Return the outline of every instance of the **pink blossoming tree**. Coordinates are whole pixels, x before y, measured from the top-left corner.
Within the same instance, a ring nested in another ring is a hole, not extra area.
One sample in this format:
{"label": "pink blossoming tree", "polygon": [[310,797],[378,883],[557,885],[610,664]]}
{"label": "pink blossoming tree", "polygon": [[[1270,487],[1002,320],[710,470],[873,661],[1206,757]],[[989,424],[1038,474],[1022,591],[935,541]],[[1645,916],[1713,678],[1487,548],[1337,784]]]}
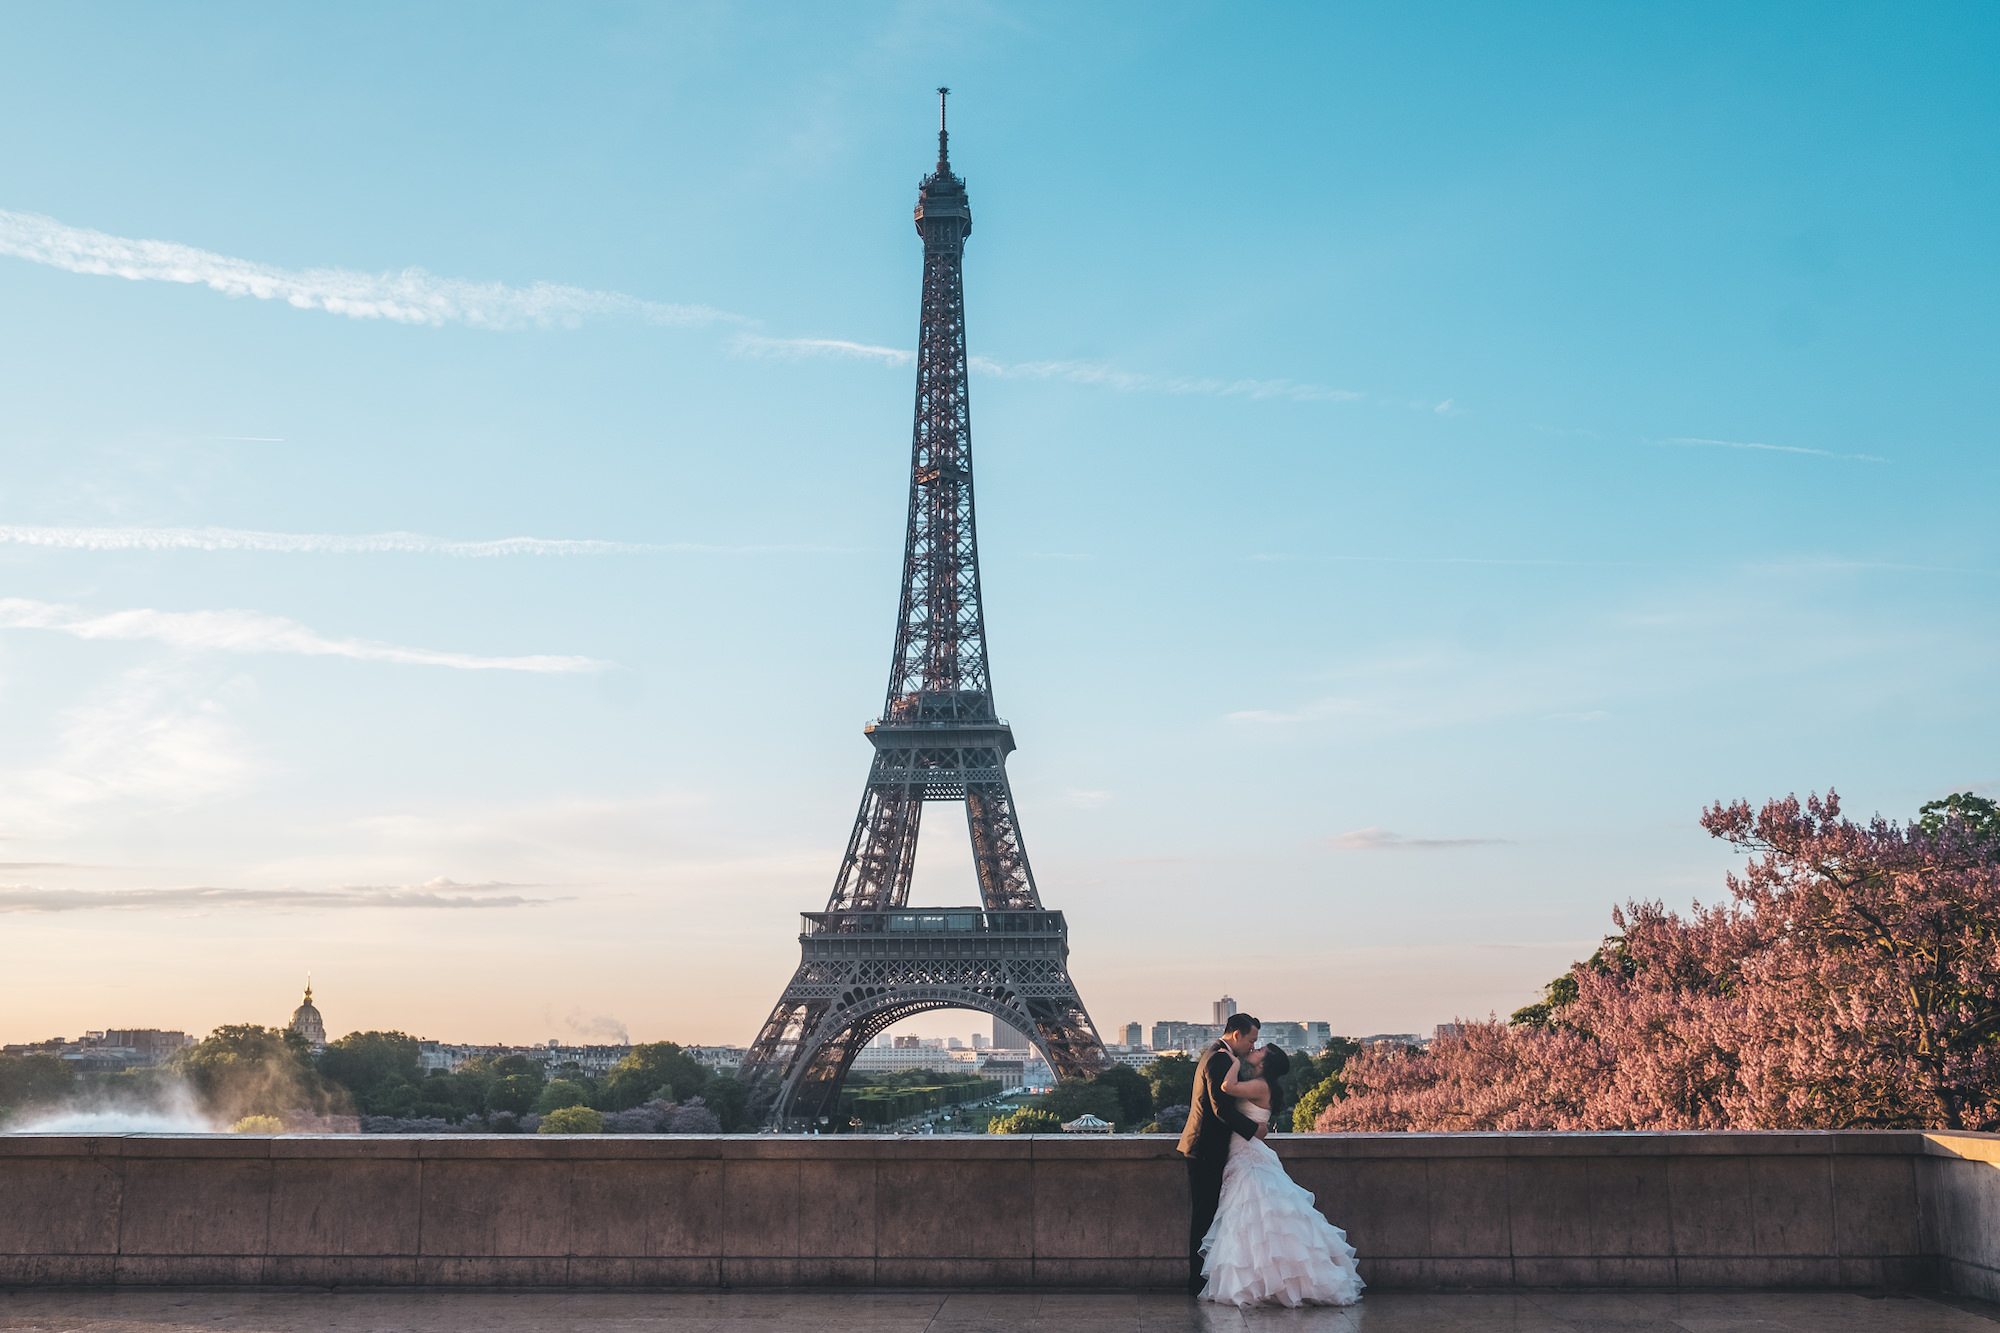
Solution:
{"label": "pink blossoming tree", "polygon": [[2000,1130],[2000,806],[1966,794],[1931,803],[1905,828],[1877,817],[1864,825],[1840,818],[1838,797],[1823,798],[1772,800],[1756,811],[1742,801],[1705,810],[1703,827],[1754,856],[1743,874],[1728,877],[1732,903],[1679,915],[1656,903],[1631,903],[1612,914],[1619,931],[1596,955],[1550,985],[1545,1001],[1516,1013],[1513,1024],[1465,1022],[1425,1052],[1369,1050],[1346,1065],[1347,1096],[1326,1106],[1318,1130],[1526,1130],[1902,1127]]}

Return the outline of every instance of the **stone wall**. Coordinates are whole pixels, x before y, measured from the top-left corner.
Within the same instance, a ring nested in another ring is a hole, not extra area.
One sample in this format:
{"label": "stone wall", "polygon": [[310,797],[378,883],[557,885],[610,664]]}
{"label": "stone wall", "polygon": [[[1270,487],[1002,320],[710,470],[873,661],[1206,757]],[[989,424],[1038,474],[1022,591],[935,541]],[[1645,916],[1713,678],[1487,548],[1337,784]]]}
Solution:
{"label": "stone wall", "polygon": [[[0,1284],[202,1284],[515,1286],[815,1286],[1176,1287],[1185,1276],[1185,1169],[1167,1136],[1088,1137],[186,1136],[0,1136]],[[1552,1287],[1945,1289],[2000,1296],[2000,1136],[1861,1133],[1277,1136],[1273,1146],[1361,1250],[1364,1277],[1381,1289]]]}
{"label": "stone wall", "polygon": [[1924,1163],[1928,1176],[1925,1201],[1939,1252],[1939,1285],[1943,1290],[2000,1303],[2000,1135],[1939,1134],[1926,1135],[1928,1151]]}

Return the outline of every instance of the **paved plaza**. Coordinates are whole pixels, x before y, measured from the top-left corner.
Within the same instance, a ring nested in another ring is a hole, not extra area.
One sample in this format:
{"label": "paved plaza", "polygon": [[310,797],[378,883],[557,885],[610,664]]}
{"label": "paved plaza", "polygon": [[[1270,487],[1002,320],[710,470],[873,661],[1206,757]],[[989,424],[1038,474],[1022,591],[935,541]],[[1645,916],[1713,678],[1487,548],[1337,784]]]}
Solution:
{"label": "paved plaza", "polygon": [[0,1295],[0,1329],[16,1333],[409,1333],[612,1333],[999,1333],[1015,1330],[1055,1333],[1204,1333],[1210,1330],[1295,1330],[1299,1333],[1662,1333],[1995,1333],[2000,1310],[1907,1296],[1802,1293],[1445,1295],[1381,1293],[1350,1309],[1234,1311],[1163,1294],[889,1293],[629,1293],[325,1291],[25,1290]]}

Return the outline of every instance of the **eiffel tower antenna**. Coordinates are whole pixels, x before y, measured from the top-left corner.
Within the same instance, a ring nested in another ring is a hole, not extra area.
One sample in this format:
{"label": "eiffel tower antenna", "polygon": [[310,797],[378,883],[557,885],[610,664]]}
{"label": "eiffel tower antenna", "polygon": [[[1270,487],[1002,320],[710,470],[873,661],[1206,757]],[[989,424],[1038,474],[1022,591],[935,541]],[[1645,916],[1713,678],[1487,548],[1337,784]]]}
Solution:
{"label": "eiffel tower antenna", "polygon": [[[862,801],[826,910],[803,915],[801,963],[745,1060],[741,1075],[751,1086],[751,1106],[775,1129],[807,1127],[837,1119],[842,1085],[856,1054],[890,1025],[919,1013],[946,1008],[982,1011],[1026,1034],[1062,1078],[1093,1074],[1110,1063],[1067,970],[1067,929],[1061,912],[1044,909],[1030,867],[1004,765],[1015,744],[1010,725],[994,711],[976,546],[962,271],[963,247],[972,227],[966,184],[949,167],[944,111],[948,89],[939,88],[939,164],[920,184],[915,216],[924,256],[906,550],[889,679],[881,716],[864,729],[875,750]],[[964,803],[981,897],[977,906],[912,909],[907,903],[923,807],[934,800]]]}

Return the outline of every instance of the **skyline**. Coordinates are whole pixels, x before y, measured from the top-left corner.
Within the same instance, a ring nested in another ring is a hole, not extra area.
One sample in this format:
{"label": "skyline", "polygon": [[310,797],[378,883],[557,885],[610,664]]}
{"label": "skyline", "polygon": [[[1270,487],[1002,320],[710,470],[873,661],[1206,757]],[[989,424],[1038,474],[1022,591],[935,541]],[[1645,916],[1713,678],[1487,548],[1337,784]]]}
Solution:
{"label": "skyline", "polygon": [[[306,971],[361,1028],[521,1044],[622,1026],[637,1040],[747,1043],[795,961],[795,914],[820,909],[840,861],[893,619],[921,255],[908,214],[934,146],[933,87],[952,86],[952,157],[979,200],[965,262],[984,578],[999,708],[1021,740],[1008,767],[1045,900],[1069,918],[1075,976],[1102,1034],[1209,991],[1364,1034],[1508,1012],[1598,942],[1625,897],[1718,901],[1732,857],[1695,825],[1707,801],[1839,788],[1853,813],[1905,818],[1948,790],[1995,792],[1993,414],[1984,387],[1996,288],[1991,14],[1978,10],[1499,16],[1460,6],[1424,19],[1297,7],[1250,20],[1198,10],[998,6],[832,20],[796,6],[757,16],[617,7],[589,16],[213,11],[196,24],[135,9],[110,33],[63,13],[17,14],[1,61],[9,183],[0,193],[0,450],[0,907],[17,959],[0,981],[6,1041],[131,1022],[192,1032],[280,1013]],[[963,833],[942,821],[920,847],[916,902],[976,902]],[[901,1029],[950,1033],[955,1011]]]}

